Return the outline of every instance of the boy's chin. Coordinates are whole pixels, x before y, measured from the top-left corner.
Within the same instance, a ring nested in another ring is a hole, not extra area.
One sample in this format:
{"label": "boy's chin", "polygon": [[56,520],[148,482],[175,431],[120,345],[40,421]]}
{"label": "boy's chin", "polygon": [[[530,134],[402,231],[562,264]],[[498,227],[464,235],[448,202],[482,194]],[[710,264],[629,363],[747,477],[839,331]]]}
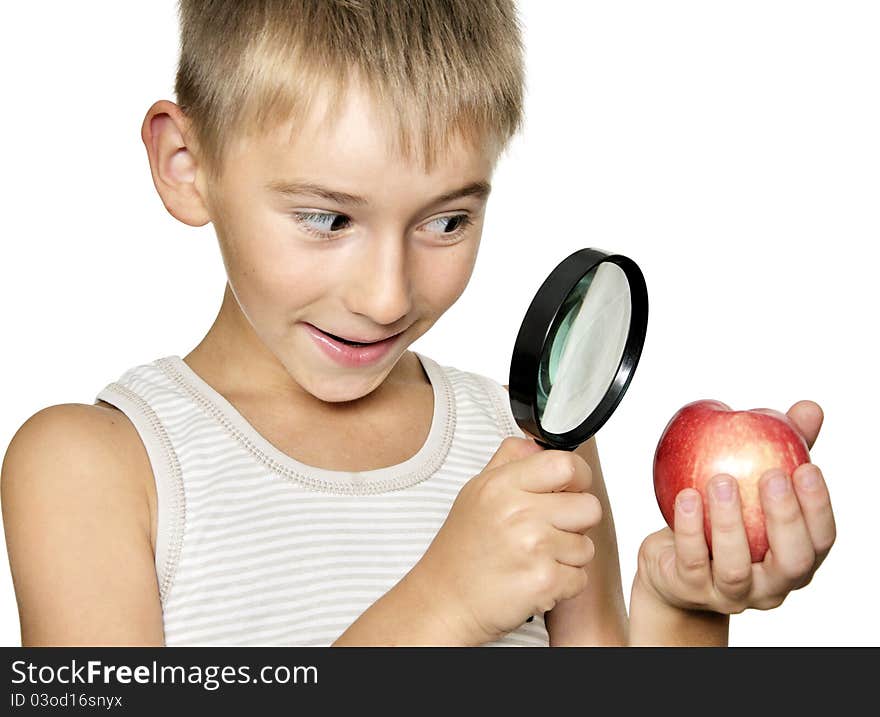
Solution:
{"label": "boy's chin", "polygon": [[380,385],[386,376],[384,372],[379,374],[362,369],[363,376],[339,377],[329,377],[305,386],[309,393],[319,400],[329,403],[340,403],[355,401],[368,395]]}

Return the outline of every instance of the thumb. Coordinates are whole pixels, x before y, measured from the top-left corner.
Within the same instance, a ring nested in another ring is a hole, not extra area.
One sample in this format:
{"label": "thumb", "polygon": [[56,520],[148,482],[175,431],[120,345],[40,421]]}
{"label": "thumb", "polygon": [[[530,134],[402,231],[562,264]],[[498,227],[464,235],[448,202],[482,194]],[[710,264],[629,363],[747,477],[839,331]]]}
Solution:
{"label": "thumb", "polygon": [[524,458],[535,453],[543,451],[543,447],[538,444],[531,438],[523,438],[516,436],[508,436],[501,443],[495,453],[487,464],[484,470],[486,471],[503,466],[510,462]]}

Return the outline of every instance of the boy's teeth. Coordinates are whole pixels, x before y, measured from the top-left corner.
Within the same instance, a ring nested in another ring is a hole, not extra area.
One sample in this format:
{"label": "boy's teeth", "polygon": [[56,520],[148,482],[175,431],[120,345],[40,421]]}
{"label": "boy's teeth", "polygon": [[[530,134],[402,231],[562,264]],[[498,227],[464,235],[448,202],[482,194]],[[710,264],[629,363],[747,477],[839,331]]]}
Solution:
{"label": "boy's teeth", "polygon": [[328,334],[332,338],[348,345],[356,346],[360,346],[371,345],[366,343],[361,343],[347,340],[332,334]]}

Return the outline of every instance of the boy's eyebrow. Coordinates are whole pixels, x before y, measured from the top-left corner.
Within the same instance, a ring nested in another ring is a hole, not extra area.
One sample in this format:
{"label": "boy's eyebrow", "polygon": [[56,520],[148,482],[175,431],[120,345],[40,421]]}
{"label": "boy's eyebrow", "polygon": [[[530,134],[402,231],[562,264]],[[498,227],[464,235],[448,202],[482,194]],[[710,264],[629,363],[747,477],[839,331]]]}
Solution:
{"label": "boy's eyebrow", "polygon": [[[319,197],[336,203],[363,206],[369,204],[368,200],[362,197],[323,187],[310,182],[290,181],[270,181],[265,185],[269,191],[284,195],[307,195]],[[490,195],[491,185],[484,181],[477,181],[435,197],[430,201],[429,205],[441,204],[452,200],[468,196],[484,199]]]}

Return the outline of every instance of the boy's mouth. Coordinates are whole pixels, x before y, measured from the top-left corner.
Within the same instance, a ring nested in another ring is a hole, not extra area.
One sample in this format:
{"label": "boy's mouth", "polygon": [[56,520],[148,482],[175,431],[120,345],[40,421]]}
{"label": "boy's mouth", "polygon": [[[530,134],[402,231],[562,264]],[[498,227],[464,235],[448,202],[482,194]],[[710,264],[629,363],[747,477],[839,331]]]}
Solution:
{"label": "boy's mouth", "polygon": [[383,339],[379,339],[375,341],[360,341],[348,339],[338,335],[333,334],[318,327],[312,324],[312,326],[328,336],[329,337],[344,344],[356,347],[363,346],[367,346],[386,341],[398,335],[396,334],[387,337]]}
{"label": "boy's mouth", "polygon": [[342,343],[353,346],[363,346],[370,345],[375,342],[362,342],[352,341],[330,333],[325,331],[328,336]]}
{"label": "boy's mouth", "polygon": [[357,341],[327,332],[308,322],[301,322],[323,354],[333,361],[348,368],[360,368],[374,365],[390,354],[394,346],[401,340],[402,332],[371,342]]}

